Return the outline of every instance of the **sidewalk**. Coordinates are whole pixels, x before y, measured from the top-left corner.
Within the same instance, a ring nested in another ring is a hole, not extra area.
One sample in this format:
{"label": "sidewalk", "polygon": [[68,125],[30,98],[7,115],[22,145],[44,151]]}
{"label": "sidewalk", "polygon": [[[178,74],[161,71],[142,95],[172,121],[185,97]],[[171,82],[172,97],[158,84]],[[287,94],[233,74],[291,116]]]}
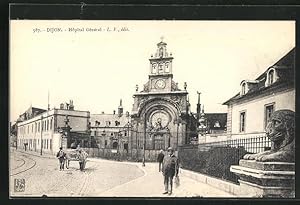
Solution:
{"label": "sidewalk", "polygon": [[163,177],[161,172],[158,172],[158,163],[147,163],[144,168],[141,163],[129,163],[134,164],[144,171],[145,175],[129,182],[122,184],[104,192],[99,195],[109,197],[234,197],[234,196],[205,184],[196,181],[187,177],[183,176],[179,173],[180,181],[180,186],[176,188],[174,184],[173,190],[173,194],[171,196],[162,194],[164,191]]}

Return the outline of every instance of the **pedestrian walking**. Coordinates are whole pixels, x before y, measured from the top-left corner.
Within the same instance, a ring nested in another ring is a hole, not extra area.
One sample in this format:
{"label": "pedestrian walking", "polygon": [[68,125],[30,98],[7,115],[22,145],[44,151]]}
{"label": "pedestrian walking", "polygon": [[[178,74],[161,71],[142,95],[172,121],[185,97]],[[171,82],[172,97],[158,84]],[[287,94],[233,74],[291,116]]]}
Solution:
{"label": "pedestrian walking", "polygon": [[70,160],[70,156],[69,153],[65,153],[64,155],[64,159],[65,161],[64,162],[66,166],[67,169],[69,169]]}
{"label": "pedestrian walking", "polygon": [[64,170],[64,166],[65,154],[62,147],[60,147],[60,149],[57,154],[56,156],[59,160],[60,167],[60,171],[63,170]]}
{"label": "pedestrian walking", "polygon": [[160,173],[162,169],[162,165],[164,157],[164,153],[163,152],[165,151],[161,150],[160,149],[160,153],[158,155],[157,160],[159,164],[159,171]]}
{"label": "pedestrian walking", "polygon": [[164,157],[163,161],[162,172],[164,177],[164,181],[165,191],[163,194],[167,194],[171,195],[172,194],[173,184],[173,176],[178,177],[179,166],[179,162],[177,157],[174,155],[174,151],[172,147],[167,148],[168,154]]}
{"label": "pedestrian walking", "polygon": [[80,148],[78,155],[79,165],[80,171],[83,171],[85,163],[86,156],[85,155],[81,149]]}

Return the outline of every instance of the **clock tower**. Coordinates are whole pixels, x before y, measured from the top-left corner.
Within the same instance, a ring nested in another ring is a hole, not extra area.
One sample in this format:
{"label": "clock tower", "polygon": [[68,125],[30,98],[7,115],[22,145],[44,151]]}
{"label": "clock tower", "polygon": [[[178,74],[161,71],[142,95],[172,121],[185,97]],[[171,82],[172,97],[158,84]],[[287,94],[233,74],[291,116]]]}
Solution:
{"label": "clock tower", "polygon": [[173,74],[172,73],[172,61],[173,59],[172,54],[167,52],[167,44],[162,41],[157,44],[157,49],[155,54],[150,56],[152,57],[149,59],[150,63],[149,83],[149,87],[150,91],[155,92],[167,91],[171,91]]}
{"label": "clock tower", "polygon": [[188,124],[189,120],[189,107],[187,87],[185,84],[183,89],[179,89],[177,83],[173,81],[173,76],[172,72],[173,68],[173,55],[167,51],[167,44],[162,39],[157,45],[155,54],[150,56],[149,63],[149,75],[148,82],[144,84],[143,88],[140,92],[137,86],[135,95],[133,95],[134,101],[131,118],[133,133],[136,132],[136,139],[131,141],[132,153],[139,159],[145,156],[147,161],[155,161],[157,152],[161,149],[166,149],[170,146],[177,150],[180,145],[187,143],[187,132],[189,128]]}

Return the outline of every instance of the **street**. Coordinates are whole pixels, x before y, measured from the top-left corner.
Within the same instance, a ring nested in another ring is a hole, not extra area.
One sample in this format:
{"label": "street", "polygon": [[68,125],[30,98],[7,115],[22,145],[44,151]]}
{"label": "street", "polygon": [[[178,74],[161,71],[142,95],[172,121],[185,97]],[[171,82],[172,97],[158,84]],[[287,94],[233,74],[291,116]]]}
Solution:
{"label": "street", "polygon": [[[171,196],[161,194],[164,192],[163,178],[162,174],[158,171],[158,163],[146,163],[146,167],[142,167],[141,163],[111,161],[102,159],[89,158],[85,169],[82,173],[79,169],[78,161],[70,161],[70,168],[59,172],[59,165],[58,161],[55,157],[48,155],[39,156],[38,153],[11,150],[10,155],[10,196],[21,196],[40,197],[44,195],[51,197],[73,197],[142,197],[232,197],[232,195],[196,181],[187,177],[180,176],[180,187],[175,187]],[[15,180],[21,180],[25,179],[25,187],[21,190],[16,189],[15,184]]]}

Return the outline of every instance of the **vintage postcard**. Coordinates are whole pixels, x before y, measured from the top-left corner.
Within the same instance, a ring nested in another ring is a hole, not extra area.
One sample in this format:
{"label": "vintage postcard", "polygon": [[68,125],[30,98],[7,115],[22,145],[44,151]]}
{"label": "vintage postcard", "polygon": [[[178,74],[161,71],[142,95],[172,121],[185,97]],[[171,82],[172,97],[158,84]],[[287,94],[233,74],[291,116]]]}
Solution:
{"label": "vintage postcard", "polygon": [[295,198],[295,157],[294,134],[295,122],[295,21],[265,21],[135,20],[10,20],[10,69],[10,125],[9,148],[9,197],[205,197],[239,198],[244,197],[272,197]]}

